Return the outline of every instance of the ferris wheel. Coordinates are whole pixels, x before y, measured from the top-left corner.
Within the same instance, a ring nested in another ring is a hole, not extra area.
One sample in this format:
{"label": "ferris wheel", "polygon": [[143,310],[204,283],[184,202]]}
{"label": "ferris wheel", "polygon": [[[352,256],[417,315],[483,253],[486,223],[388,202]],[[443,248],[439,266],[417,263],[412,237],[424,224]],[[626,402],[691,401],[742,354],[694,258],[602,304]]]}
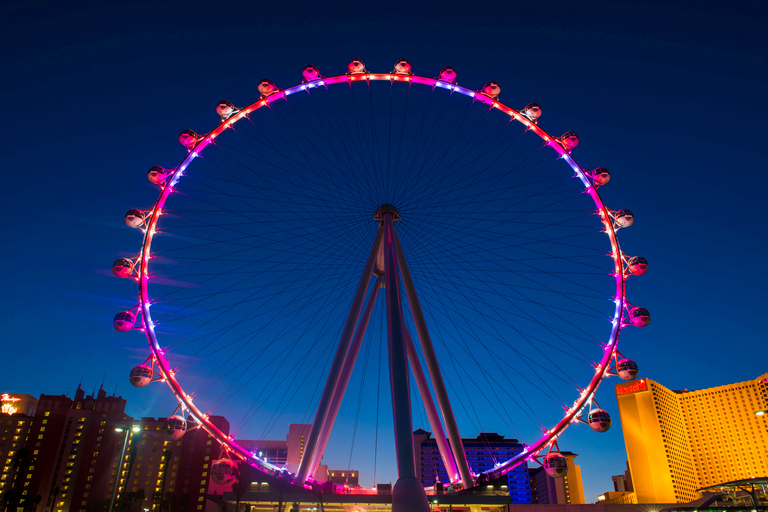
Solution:
{"label": "ferris wheel", "polygon": [[[572,131],[555,137],[538,125],[543,108],[532,102],[517,110],[500,101],[500,85],[491,81],[478,90],[458,85],[456,70],[446,66],[435,79],[414,74],[408,61],[400,59],[390,73],[369,72],[361,60],[353,59],[344,74],[328,77],[307,65],[300,84],[282,89],[266,78],[258,84],[259,98],[243,106],[222,100],[215,109],[221,121],[207,135],[184,129],[178,139],[188,152],[175,168],[151,167],[147,177],[160,191],[152,207],[128,210],[124,223],[144,232],[140,252],[114,261],[113,274],[138,282],[138,303],[113,319],[117,331],[141,331],[149,343],[149,357],[130,371],[130,382],[138,388],[165,382],[179,403],[163,427],[173,440],[192,428],[201,428],[217,439],[225,453],[213,473],[227,473],[237,458],[264,472],[310,489],[343,404],[352,401],[356,422],[367,396],[383,397],[372,385],[389,380],[398,475],[394,499],[424,494],[414,474],[413,418],[418,414],[433,433],[453,488],[470,488],[526,462],[539,461],[552,477],[564,476],[567,466],[556,440],[572,424],[583,423],[600,433],[611,427],[610,414],[598,406],[595,394],[605,376],[634,380],[639,368],[617,350],[623,327],[649,325],[650,313],[626,300],[625,280],[648,271],[646,259],[621,252],[616,232],[634,223],[629,209],[609,210],[598,190],[611,180],[607,169],[584,170],[571,155],[580,140]],[[236,439],[268,432],[279,422],[302,415],[312,424],[299,467],[287,469],[240,445]],[[468,465],[459,430],[488,423],[505,425],[525,446],[525,451],[482,472]],[[209,418],[218,414],[234,419],[234,434],[225,434]]]}

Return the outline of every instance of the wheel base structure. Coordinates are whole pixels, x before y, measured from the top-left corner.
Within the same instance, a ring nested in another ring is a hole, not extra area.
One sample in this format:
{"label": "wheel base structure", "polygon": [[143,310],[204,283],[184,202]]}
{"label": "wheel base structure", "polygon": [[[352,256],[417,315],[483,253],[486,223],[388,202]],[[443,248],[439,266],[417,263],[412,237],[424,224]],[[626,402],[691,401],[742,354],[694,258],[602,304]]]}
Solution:
{"label": "wheel base structure", "polygon": [[414,477],[404,477],[398,479],[393,488],[392,495],[392,512],[429,512],[430,508],[426,493],[419,480]]}
{"label": "wheel base structure", "polygon": [[[178,400],[182,419],[195,422],[222,445],[227,453],[279,478],[285,472],[221,432],[175,378],[172,364],[166,357],[165,337],[157,338],[154,326],[162,323],[181,332],[223,333],[243,346],[269,326],[275,349],[291,329],[301,333],[285,354],[299,369],[311,364],[315,348],[339,342],[296,476],[295,487],[302,488],[325,452],[326,443],[359,348],[352,349],[358,335],[363,340],[367,323],[360,318],[372,275],[387,294],[387,335],[399,477],[392,496],[393,511],[428,510],[431,504],[415,477],[408,363],[420,363],[415,347],[409,348],[417,340],[436,398],[428,413],[436,439],[441,416],[446,428],[440,452],[453,484],[474,485],[444,383],[462,373],[442,375],[427,327],[447,320],[457,332],[475,333],[475,318],[494,336],[478,340],[492,356],[509,346],[505,332],[520,336],[521,343],[531,344],[531,357],[539,357],[537,340],[589,341],[580,334],[595,327],[596,333],[611,330],[600,359],[587,368],[596,370],[588,386],[562,417],[558,408],[547,421],[560,420],[526,451],[484,473],[490,478],[502,477],[515,466],[545,450],[568,426],[592,409],[592,397],[604,377],[618,368],[618,334],[628,324],[640,325],[631,314],[643,309],[644,326],[649,316],[644,309],[625,301],[624,278],[646,272],[621,251],[615,232],[632,224],[628,210],[609,210],[596,190],[606,183],[609,172],[585,171],[570,156],[579,139],[571,132],[554,138],[537,125],[541,109],[532,103],[519,112],[498,102],[498,85],[491,82],[479,92],[455,85],[455,71],[446,67],[435,80],[403,72],[369,73],[361,66],[341,76],[322,77],[314,66],[305,70],[303,83],[283,90],[266,79],[259,86],[262,97],[241,110],[224,101],[216,108],[222,123],[206,135],[184,130],[180,140],[189,153],[171,170],[155,166],[148,179],[162,189],[152,211],[130,210],[130,216],[145,235],[139,256],[119,259],[112,272],[139,282],[139,305],[120,313],[131,316],[132,328],[139,316],[152,353],[142,367],[166,382]],[[359,141],[388,142],[375,153],[348,163],[347,143],[355,137],[317,138],[303,128],[327,121],[327,114],[354,113],[354,117],[339,116],[337,127],[368,126],[371,131],[358,132]],[[357,242],[369,239],[370,212],[381,225],[348,313],[330,291],[352,291],[355,281],[346,258],[322,258],[338,252],[338,244],[350,239],[349,255],[358,256]],[[395,204],[404,208],[406,249],[411,250],[408,233],[412,233],[416,279],[436,305],[425,319],[393,224],[402,219]],[[590,293],[592,276],[614,276],[612,328],[602,323],[605,300]],[[344,231],[322,237],[314,216],[315,206],[336,210]],[[604,231],[609,237],[613,267],[598,262],[605,249],[592,251],[592,236]],[[424,109],[421,124],[407,123],[411,84]],[[239,121],[273,113],[283,116],[279,122],[242,123],[236,137],[223,134]],[[437,136],[421,128],[443,120],[443,111],[462,112]],[[214,296],[222,302],[195,315],[176,314]],[[389,104],[390,134],[377,135],[374,112],[385,114]],[[157,232],[169,235],[157,251],[167,257],[152,260],[151,244]],[[449,209],[465,206],[467,212],[450,223],[437,220]],[[292,152],[294,131],[307,139],[284,168],[286,151]],[[156,322],[150,313],[150,305],[173,293],[173,307],[156,309]],[[551,368],[570,367],[567,351],[560,356],[545,356]],[[549,297],[563,298],[579,308],[540,307]],[[329,280],[312,283],[299,272],[319,268]],[[150,276],[164,277],[176,289],[154,288],[150,298]],[[342,334],[314,320],[345,318]],[[215,386],[195,401],[222,403]],[[425,375],[419,385],[425,408],[432,399]],[[197,181],[179,180],[194,159]],[[157,224],[171,192],[174,213]],[[211,229],[192,243],[188,233],[202,225]],[[463,320],[462,310],[447,305],[455,297],[473,298],[456,304],[471,314]],[[234,383],[251,382],[262,370],[254,367],[254,377],[242,373]],[[206,333],[192,340],[206,348],[214,341]],[[546,195],[539,209],[520,202]],[[368,109],[352,90],[368,90]],[[548,167],[562,159],[574,173]],[[227,388],[226,401],[232,399],[245,386]],[[603,226],[580,225],[599,214]],[[518,304],[533,307],[542,317],[529,316]],[[405,81],[408,88],[393,94],[392,84]],[[551,225],[553,235],[528,231]],[[231,168],[239,172],[221,180],[221,170]],[[230,217],[212,217],[208,205]],[[398,101],[399,116],[393,124],[393,101]],[[169,255],[178,255],[186,260],[179,267]],[[411,141],[401,162],[402,141]],[[594,205],[581,205],[587,191]],[[516,323],[519,318],[530,331],[519,331]],[[200,360],[204,370],[219,363]],[[547,145],[559,158],[538,150]],[[526,216],[533,212],[542,213],[535,222]],[[542,276],[542,281],[532,285],[530,276]],[[582,275],[586,281],[571,281],[571,275]],[[306,292],[290,296],[307,282]],[[282,213],[265,219],[260,212]],[[400,139],[396,152],[388,141]],[[307,239],[294,238],[294,233],[306,233]],[[402,320],[406,304],[411,317]],[[548,393],[532,385],[532,393]],[[413,327],[414,339],[404,343]],[[189,278],[194,286],[179,286]],[[584,330],[575,322],[584,318]]]}

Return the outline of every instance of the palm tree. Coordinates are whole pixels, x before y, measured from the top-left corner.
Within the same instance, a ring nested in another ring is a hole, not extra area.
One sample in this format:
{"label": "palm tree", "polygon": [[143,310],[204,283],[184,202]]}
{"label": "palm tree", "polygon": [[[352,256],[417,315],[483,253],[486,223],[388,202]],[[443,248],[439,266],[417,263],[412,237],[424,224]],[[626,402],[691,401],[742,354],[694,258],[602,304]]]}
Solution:
{"label": "palm tree", "polygon": [[39,494],[37,494],[34,499],[32,503],[32,512],[37,512],[37,507],[41,501],[42,499],[41,495]]}
{"label": "palm tree", "polygon": [[239,506],[242,498],[247,488],[246,484],[239,479],[232,484],[231,488],[236,498],[236,505],[235,512],[239,512]]}
{"label": "palm tree", "polygon": [[136,491],[136,496],[139,502],[139,512],[143,512],[143,502],[146,498],[146,496],[144,488],[141,488]]}
{"label": "palm tree", "polygon": [[133,509],[136,502],[143,498],[143,488],[140,495],[139,491],[133,491],[125,493],[121,497],[118,503],[118,510],[121,512],[129,512]]}
{"label": "palm tree", "polygon": [[29,467],[35,460],[30,450],[25,446],[15,451],[12,457],[12,466],[14,470],[12,481],[13,483],[11,491],[8,492],[6,507],[15,510],[20,507],[24,507],[23,484],[22,482]]}
{"label": "palm tree", "polygon": [[159,510],[163,510],[164,498],[163,493],[160,491],[155,491],[152,495],[151,499],[154,504],[157,505]]}
{"label": "palm tree", "polygon": [[28,467],[36,458],[32,457],[32,452],[25,446],[18,449],[13,455],[12,460],[12,464],[15,469],[24,469]]}
{"label": "palm tree", "polygon": [[107,512],[111,500],[107,499],[105,500],[93,500],[89,501],[87,508],[88,512]]}
{"label": "palm tree", "polygon": [[165,492],[165,486],[168,472],[168,468],[170,464],[173,454],[172,450],[166,449],[163,453],[163,458],[164,462],[162,482],[161,493]]}
{"label": "palm tree", "polygon": [[16,504],[17,504],[21,495],[22,490],[12,487],[3,493],[1,502],[3,511],[15,511]]}
{"label": "palm tree", "polygon": [[177,495],[173,492],[165,492],[165,501],[167,508],[168,512],[175,512],[177,500],[178,499]]}

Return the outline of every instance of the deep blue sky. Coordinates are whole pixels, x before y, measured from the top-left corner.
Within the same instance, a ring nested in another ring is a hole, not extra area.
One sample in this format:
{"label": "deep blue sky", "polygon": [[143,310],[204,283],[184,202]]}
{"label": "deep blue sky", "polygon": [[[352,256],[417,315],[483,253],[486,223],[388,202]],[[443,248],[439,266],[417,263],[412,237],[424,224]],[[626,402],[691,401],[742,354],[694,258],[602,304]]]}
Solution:
{"label": "deep blue sky", "polygon": [[[502,84],[502,101],[518,107],[535,100],[546,108],[541,125],[553,133],[576,130],[582,141],[574,156],[587,168],[603,166],[613,171],[608,206],[633,210],[637,223],[620,234],[625,251],[648,257],[651,269],[645,277],[629,279],[628,300],[651,309],[652,325],[623,339],[622,351],[640,363],[642,374],[674,389],[693,389],[750,379],[766,371],[767,337],[764,330],[766,233],[764,209],[768,181],[764,153],[767,81],[762,1],[728,4],[701,2],[587,2],[492,4],[455,8],[447,4],[418,8],[395,6],[210,2],[114,4],[4,3],[0,9],[3,174],[2,203],[10,218],[5,222],[3,324],[7,355],[1,390],[34,394],[71,392],[82,378],[88,391],[106,375],[105,388],[126,397],[133,416],[168,414],[127,383],[126,374],[143,350],[111,329],[112,315],[131,301],[132,288],[116,285],[108,267],[120,252],[132,249],[121,215],[147,198],[146,169],[158,163],[172,167],[183,155],[175,137],[182,128],[210,129],[214,103],[248,87],[267,75],[280,85],[295,84],[304,65],[311,62],[327,74],[341,73],[351,57],[362,57],[369,70],[389,71],[395,59],[406,57],[429,77],[448,64],[458,69],[460,84],[477,89],[490,79]],[[610,475],[623,471],[625,453],[616,413],[614,429],[599,438],[590,432],[566,435],[567,449],[579,453],[588,501],[610,488]],[[616,411],[610,385],[601,390],[603,408]]]}

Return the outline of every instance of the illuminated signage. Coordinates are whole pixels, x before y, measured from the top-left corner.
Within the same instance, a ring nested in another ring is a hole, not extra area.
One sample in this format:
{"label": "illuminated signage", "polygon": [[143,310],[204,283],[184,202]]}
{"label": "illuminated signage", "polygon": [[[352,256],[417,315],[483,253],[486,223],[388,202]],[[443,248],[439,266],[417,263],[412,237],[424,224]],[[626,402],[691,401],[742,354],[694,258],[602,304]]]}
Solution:
{"label": "illuminated signage", "polygon": [[616,391],[617,395],[622,395],[634,393],[640,391],[644,391],[648,389],[644,378],[629,385],[618,387],[617,386]]}
{"label": "illuminated signage", "polygon": [[2,405],[0,405],[0,413],[7,414],[14,414],[19,411],[17,407],[15,407],[15,403],[21,401],[21,398],[13,397],[6,393],[3,393],[0,397],[0,402],[2,402]]}

